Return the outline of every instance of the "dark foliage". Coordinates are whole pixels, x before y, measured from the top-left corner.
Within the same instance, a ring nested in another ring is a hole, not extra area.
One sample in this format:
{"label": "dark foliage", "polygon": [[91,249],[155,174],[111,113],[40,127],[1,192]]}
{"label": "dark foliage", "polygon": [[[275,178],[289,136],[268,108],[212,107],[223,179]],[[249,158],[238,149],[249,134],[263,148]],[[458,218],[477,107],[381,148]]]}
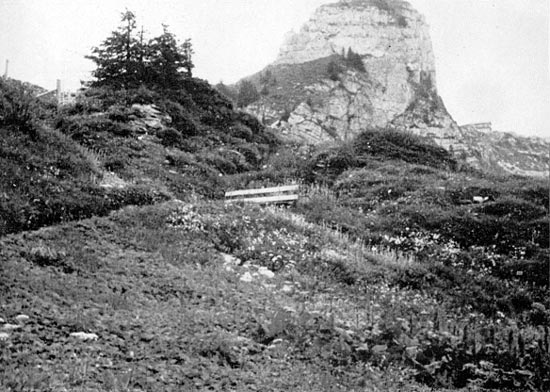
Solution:
{"label": "dark foliage", "polygon": [[329,79],[334,80],[332,81],[337,81],[339,80],[342,69],[339,64],[335,61],[330,61],[327,67],[327,72]]}
{"label": "dark foliage", "polygon": [[107,86],[117,89],[136,89],[143,85],[155,89],[171,88],[179,83],[183,79],[192,77],[192,70],[194,66],[192,59],[193,51],[191,42],[188,38],[181,46],[176,37],[168,30],[168,26],[163,25],[163,33],[159,36],[147,41],[142,30],[138,32],[135,14],[128,10],[122,14],[121,26],[102,42],[101,46],[93,48],[92,55],[85,56],[96,64],[97,68],[92,72],[95,80],[91,82],[91,87],[100,87]]}
{"label": "dark foliage", "polygon": [[388,161],[403,162],[440,169],[447,169],[454,170],[456,162],[450,153],[442,148],[435,146],[412,134],[386,129],[370,129],[361,133],[350,143],[345,143],[339,146],[319,151],[311,160],[306,178],[309,182],[321,181],[331,184],[338,175],[351,168],[367,167],[374,162]]}
{"label": "dark foliage", "polygon": [[27,134],[36,139],[37,133],[35,120],[38,114],[38,104],[34,96],[34,92],[25,84],[15,80],[0,78],[0,126],[11,126],[16,127],[19,131]]}
{"label": "dark foliage", "polygon": [[450,153],[443,148],[430,144],[419,137],[408,133],[390,130],[370,129],[358,135],[354,142],[354,148],[359,160],[367,160],[371,157],[401,160],[405,162],[440,168],[453,168],[456,164],[456,162]]}
{"label": "dark foliage", "polygon": [[244,80],[239,85],[238,89],[237,102],[237,106],[242,108],[247,106],[259,100],[260,98],[260,94],[257,89],[255,85],[250,81]]}
{"label": "dark foliage", "polygon": [[166,197],[148,188],[129,188],[122,190],[109,190],[97,187],[91,179],[100,175],[93,163],[88,160],[74,142],[55,132],[44,129],[39,132],[40,142],[35,142],[28,136],[3,127],[0,131],[0,164],[3,169],[0,173],[0,235],[26,230],[31,230],[65,221],[106,214],[111,211],[130,204],[143,205],[161,200]]}
{"label": "dark foliage", "polygon": [[347,67],[348,66],[360,72],[366,72],[366,69],[363,62],[362,58],[359,54],[354,52],[350,47],[348,50],[345,60],[346,60]]}

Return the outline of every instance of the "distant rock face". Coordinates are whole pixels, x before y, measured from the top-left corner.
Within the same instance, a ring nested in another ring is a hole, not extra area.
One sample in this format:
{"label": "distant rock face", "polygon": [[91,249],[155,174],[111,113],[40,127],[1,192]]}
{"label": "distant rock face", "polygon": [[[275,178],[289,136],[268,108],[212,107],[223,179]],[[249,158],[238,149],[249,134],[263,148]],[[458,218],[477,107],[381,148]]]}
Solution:
{"label": "distant rock face", "polygon": [[[520,174],[539,175],[548,170],[548,158],[543,158],[542,149],[550,147],[543,141],[516,137],[498,136],[496,132],[484,130],[482,126],[460,128],[451,117],[437,91],[435,61],[428,26],[424,17],[403,0],[342,0],[335,3],[321,6],[299,32],[288,33],[276,61],[261,72],[245,79],[252,81],[262,93],[261,99],[247,107],[247,111],[255,115],[290,140],[305,143],[315,144],[349,139],[370,127],[389,127],[418,134],[453,152],[473,166],[494,171]],[[350,64],[349,49],[361,57],[363,68]],[[510,150],[514,145],[524,148],[521,153]]]}
{"label": "distant rock face", "polygon": [[[292,66],[311,65],[324,59],[334,57],[336,62],[343,62],[338,79],[329,77],[326,72],[306,85],[302,85],[304,100],[293,100],[288,123],[283,126],[285,131],[300,139],[315,142],[353,137],[367,126],[385,126],[395,117],[404,112],[415,98],[418,86],[428,80],[435,92],[435,61],[428,26],[423,17],[406,2],[397,0],[347,0],[321,6],[299,32],[288,34],[275,63],[269,67],[275,74],[291,70]],[[283,108],[277,107],[269,95],[249,107],[250,111],[264,117],[267,112],[267,122],[275,122],[282,114]],[[366,72],[345,66],[345,57],[350,49],[361,56]],[[308,102],[306,97],[315,97]],[[282,91],[288,90],[288,85]]]}
{"label": "distant rock face", "polygon": [[512,134],[493,131],[490,127],[486,128],[487,124],[473,124],[460,127],[459,140],[466,149],[463,154],[468,162],[474,166],[487,171],[513,174],[533,177],[548,178],[550,174],[549,156],[550,152],[550,143],[542,138],[530,137],[524,137]]}
{"label": "distant rock face", "polygon": [[404,75],[407,80],[408,69],[418,73],[421,69],[435,76],[435,61],[428,27],[423,16],[404,1],[392,0],[347,0],[321,6],[297,34],[293,32],[288,34],[275,64],[291,64],[302,63],[341,53],[349,48],[365,57],[366,63],[372,62],[376,64],[376,59],[385,59],[385,63],[396,72],[396,77]]}

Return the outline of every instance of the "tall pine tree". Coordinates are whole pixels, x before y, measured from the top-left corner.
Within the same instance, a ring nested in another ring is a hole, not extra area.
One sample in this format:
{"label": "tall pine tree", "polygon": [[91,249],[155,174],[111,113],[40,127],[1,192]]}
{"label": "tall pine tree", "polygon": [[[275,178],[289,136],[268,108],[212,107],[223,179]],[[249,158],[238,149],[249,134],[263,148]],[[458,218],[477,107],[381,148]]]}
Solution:
{"label": "tall pine tree", "polygon": [[255,102],[260,99],[260,95],[255,85],[251,81],[245,80],[239,84],[239,88],[237,98],[237,107],[245,107]]}
{"label": "tall pine tree", "polygon": [[97,67],[92,73],[96,80],[92,82],[92,86],[102,86],[107,85],[117,88],[137,88],[141,83],[140,78],[143,74],[144,62],[144,55],[145,47],[136,34],[136,19],[134,14],[130,11],[126,10],[122,15],[121,24],[117,30],[112,32],[110,36],[98,47],[92,48],[92,55],[85,57],[96,63]]}
{"label": "tall pine tree", "polygon": [[192,77],[192,71],[195,66],[194,65],[192,61],[192,57],[194,53],[194,51],[192,47],[191,39],[186,39],[181,48],[185,59],[183,66],[187,73],[187,77]]}
{"label": "tall pine tree", "polygon": [[168,30],[168,26],[163,25],[163,34],[146,42],[143,27],[139,32],[136,27],[136,16],[128,10],[122,14],[121,25],[98,47],[92,48],[92,55],[85,57],[95,62],[97,68],[92,74],[95,79],[90,85],[94,87],[108,86],[117,89],[133,89],[144,85],[151,88],[174,88],[184,78],[192,77],[192,70],[194,66],[192,60],[193,50],[190,38],[180,45],[176,37]]}
{"label": "tall pine tree", "polygon": [[149,42],[150,54],[150,70],[153,80],[159,87],[164,88],[174,87],[179,81],[183,77],[182,72],[185,68],[187,64],[187,56],[183,51],[183,47],[179,46],[176,38],[168,29],[168,25],[163,25],[163,34],[153,39]]}

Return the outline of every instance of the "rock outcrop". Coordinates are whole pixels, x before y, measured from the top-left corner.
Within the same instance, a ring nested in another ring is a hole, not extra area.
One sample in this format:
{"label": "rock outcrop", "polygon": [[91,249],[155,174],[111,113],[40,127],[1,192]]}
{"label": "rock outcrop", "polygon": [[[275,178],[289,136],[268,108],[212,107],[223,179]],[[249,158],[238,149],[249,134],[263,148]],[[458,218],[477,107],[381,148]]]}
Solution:
{"label": "rock outcrop", "polygon": [[[250,111],[263,117],[270,123],[276,122],[286,112],[290,113],[285,124],[280,124],[281,129],[297,138],[315,142],[353,137],[367,126],[385,126],[394,118],[404,112],[415,99],[419,85],[428,84],[435,92],[435,61],[429,34],[429,28],[423,17],[406,2],[395,0],[348,0],[321,6],[299,32],[289,34],[275,63],[263,72],[250,78],[265,92],[265,73],[269,72],[277,82],[262,99],[249,107]],[[351,66],[348,61],[350,51],[360,56],[364,70]],[[315,74],[315,78],[308,75],[305,81],[301,74]]]}
{"label": "rock outcrop", "polygon": [[262,71],[245,79],[253,82],[261,93],[261,98],[245,109],[275,129],[288,140],[314,144],[350,139],[369,127],[389,127],[418,134],[453,152],[475,167],[500,172],[531,175],[542,175],[548,172],[548,156],[541,152],[550,147],[548,142],[483,131],[469,127],[460,128],[447,111],[437,91],[434,54],[426,21],[409,3],[399,0],[342,0],[320,7],[300,31],[288,34],[275,62]]}

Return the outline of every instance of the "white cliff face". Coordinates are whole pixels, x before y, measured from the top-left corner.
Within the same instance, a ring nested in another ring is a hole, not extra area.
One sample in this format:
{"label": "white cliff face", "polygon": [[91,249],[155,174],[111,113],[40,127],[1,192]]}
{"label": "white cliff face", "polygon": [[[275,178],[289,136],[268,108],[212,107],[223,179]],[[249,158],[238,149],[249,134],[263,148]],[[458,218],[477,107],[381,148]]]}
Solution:
{"label": "white cliff face", "polygon": [[[431,87],[435,90],[435,61],[429,34],[429,28],[423,17],[406,2],[398,0],[343,0],[336,3],[321,6],[299,32],[288,35],[275,63],[269,67],[276,74],[283,69],[288,74],[300,67],[332,57],[342,59],[349,49],[361,56],[366,72],[351,68],[342,69],[337,80],[330,78],[323,63],[325,72],[316,79],[303,83],[299,80],[293,80],[294,86],[277,87],[281,92],[264,96],[262,100],[250,106],[248,110],[271,123],[277,122],[283,113],[280,96],[287,94],[284,110],[291,112],[288,121],[278,122],[280,130],[306,142],[315,143],[331,140],[345,140],[356,135],[369,126],[384,127],[397,116],[404,112],[415,98],[417,88],[423,79],[429,79]],[[276,79],[288,80],[288,75]],[[296,85],[303,91],[296,92]]]}
{"label": "white cliff face", "polygon": [[[262,72],[249,78],[264,92],[260,100],[247,107],[248,111],[257,116],[290,140],[311,144],[348,140],[370,127],[388,127],[411,132],[429,139],[475,167],[492,171],[531,175],[544,175],[548,168],[547,149],[549,144],[537,141],[499,136],[459,127],[448,112],[437,92],[435,74],[435,62],[428,26],[423,16],[403,0],[342,0],[336,3],[321,6],[299,32],[287,35],[277,60]],[[350,65],[345,56],[350,48],[361,57],[365,71]],[[329,71],[331,63],[337,63],[337,75]],[[513,151],[516,145],[523,148],[521,153]]]}
{"label": "white cliff face", "polygon": [[[422,70],[430,74],[435,82],[435,61],[428,27],[423,16],[416,11],[407,3],[396,0],[356,0],[352,1],[341,1],[337,3],[321,6],[299,32],[288,34],[275,64],[298,64],[341,53],[350,49],[363,56],[368,70],[377,68],[368,66],[371,62],[375,65],[382,59],[393,65],[399,65],[395,78],[404,79],[397,72],[404,73],[406,81],[409,70],[417,74]],[[394,75],[377,75],[381,82]],[[387,3],[387,7],[378,6]]]}

